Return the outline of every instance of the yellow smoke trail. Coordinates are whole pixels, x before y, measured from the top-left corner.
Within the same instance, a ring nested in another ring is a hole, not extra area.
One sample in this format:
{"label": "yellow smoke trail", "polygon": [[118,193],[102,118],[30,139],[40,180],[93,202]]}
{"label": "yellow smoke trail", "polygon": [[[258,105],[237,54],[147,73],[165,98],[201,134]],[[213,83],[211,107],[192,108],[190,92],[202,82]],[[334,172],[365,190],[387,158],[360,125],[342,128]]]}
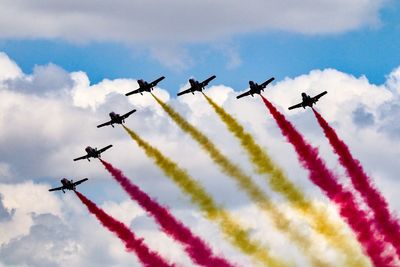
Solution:
{"label": "yellow smoke trail", "polygon": [[288,236],[303,252],[309,259],[314,266],[325,266],[329,265],[320,255],[312,251],[313,241],[310,236],[306,236],[293,226],[285,214],[281,212],[271,200],[252,180],[249,176],[245,174],[243,170],[233,163],[217,149],[215,145],[202,133],[188,122],[169,106],[152,94],[156,100],[167,113],[178,125],[181,129],[191,135],[210,156],[223,172],[235,180],[240,188],[244,190],[250,199],[258,205],[263,211],[267,212],[275,226],[282,232],[288,235]]}
{"label": "yellow smoke trail", "polygon": [[243,252],[251,256],[256,260],[267,266],[282,267],[287,265],[285,262],[270,255],[267,248],[263,247],[258,241],[251,240],[247,232],[238,224],[231,217],[225,210],[218,206],[202,186],[195,181],[186,171],[182,169],[174,162],[166,157],[158,150],[139,137],[137,134],[127,127],[123,126],[127,132],[145,152],[148,157],[152,158],[157,166],[181,188],[191,198],[191,202],[197,205],[205,214],[207,218],[217,222],[229,241]]}
{"label": "yellow smoke trail", "polygon": [[345,225],[342,223],[329,221],[326,212],[318,208],[303,194],[299,188],[294,185],[284,173],[284,172],[256,142],[250,134],[246,132],[242,125],[233,117],[204,94],[203,94],[206,99],[220,118],[226,125],[231,133],[239,140],[241,145],[246,152],[257,173],[267,175],[269,185],[274,191],[279,193],[287,199],[290,204],[304,215],[309,221],[314,229],[328,240],[329,243],[345,255],[347,266],[367,266],[367,260],[362,254],[361,250],[350,236],[345,235],[343,231]]}

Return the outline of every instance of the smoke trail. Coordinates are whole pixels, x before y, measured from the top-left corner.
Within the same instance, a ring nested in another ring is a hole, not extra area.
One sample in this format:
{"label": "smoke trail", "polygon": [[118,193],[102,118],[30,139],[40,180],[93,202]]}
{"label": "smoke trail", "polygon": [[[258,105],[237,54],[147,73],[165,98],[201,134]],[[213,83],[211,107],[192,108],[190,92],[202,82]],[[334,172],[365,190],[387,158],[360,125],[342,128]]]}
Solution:
{"label": "smoke trail", "polygon": [[165,260],[157,253],[149,249],[145,244],[142,239],[137,238],[133,232],[129,228],[106,213],[94,203],[88,199],[83,195],[75,190],[76,194],[83,204],[85,204],[89,211],[96,216],[96,217],[101,223],[104,226],[119,237],[119,239],[123,241],[127,250],[135,253],[143,265],[148,267],[161,266],[161,267],[166,266],[176,266],[169,263]]}
{"label": "smoke trail", "polygon": [[353,157],[347,145],[340,139],[335,131],[321,115],[317,111],[313,109],[313,111],[318,121],[336,154],[338,155],[340,163],[346,170],[347,174],[351,179],[352,183],[357,191],[359,191],[365,201],[372,210],[380,230],[384,236],[386,241],[391,243],[395,248],[398,256],[400,256],[400,227],[399,223],[391,214],[388,207],[388,204],[383,196],[375,187],[369,176],[365,172],[359,161]]}
{"label": "smoke trail", "polygon": [[263,148],[257,144],[254,139],[235,118],[226,112],[223,108],[219,106],[210,98],[203,93],[206,99],[220,118],[226,125],[231,133],[239,140],[241,145],[246,152],[257,173],[267,175],[269,185],[272,189],[285,197],[289,202],[293,206],[309,219],[314,229],[325,237],[334,247],[342,252],[346,257],[346,266],[363,266],[367,265],[363,256],[357,245],[350,243],[349,237],[343,233],[343,225],[328,221],[326,212],[318,208],[303,194],[299,188],[294,185],[284,173],[284,171],[274,162]]}
{"label": "smoke trail", "polygon": [[145,210],[154,217],[158,224],[161,226],[162,230],[176,240],[183,244],[186,251],[189,254],[193,261],[199,265],[211,267],[217,266],[222,267],[229,267],[234,265],[227,262],[225,259],[214,256],[210,247],[201,239],[193,234],[189,228],[188,228],[170,213],[169,210],[159,204],[153,199],[134,184],[119,170],[113,167],[111,164],[100,159],[101,162],[108,171],[130,196],[135,201]]}
{"label": "smoke trail", "polygon": [[260,94],[265,104],[277,123],[282,133],[294,147],[297,153],[298,158],[301,163],[309,172],[309,177],[312,182],[321,188],[329,198],[338,206],[340,214],[347,222],[356,235],[363,248],[365,253],[368,255],[375,266],[393,266],[394,258],[390,255],[384,255],[385,245],[387,245],[375,236],[373,227],[374,223],[363,210],[358,207],[352,193],[344,189],[337,181],[333,173],[328,169],[323,161],[319,156],[318,150],[306,142],[302,136],[286,118],[266,99]]}
{"label": "smoke trail", "polygon": [[323,259],[321,259],[320,255],[310,250],[314,243],[311,239],[311,236],[302,234],[293,224],[292,226],[290,219],[276,207],[267,194],[266,194],[252,181],[251,177],[244,173],[245,172],[220,152],[210,139],[189,123],[168,105],[153,95],[156,100],[167,113],[178,125],[182,130],[191,135],[193,139],[199,143],[202,148],[206,151],[215,163],[219,166],[221,171],[235,180],[239,188],[245,191],[249,198],[259,206],[263,211],[267,212],[275,226],[282,232],[286,234],[302,251],[309,259],[314,266],[326,266],[329,264]]}
{"label": "smoke trail", "polygon": [[145,152],[148,157],[152,158],[156,165],[163,171],[165,175],[171,178],[180,188],[183,192],[190,196],[191,202],[197,205],[205,214],[207,218],[218,223],[221,229],[231,243],[242,251],[242,252],[251,256],[256,260],[267,266],[286,266],[285,262],[282,261],[271,256],[267,248],[263,247],[258,241],[251,240],[249,234],[238,224],[234,221],[230,214],[216,204],[211,197],[200,184],[195,181],[186,171],[182,169],[174,162],[165,156],[158,150],[143,140],[134,132],[130,129],[124,126],[124,128],[127,132]]}

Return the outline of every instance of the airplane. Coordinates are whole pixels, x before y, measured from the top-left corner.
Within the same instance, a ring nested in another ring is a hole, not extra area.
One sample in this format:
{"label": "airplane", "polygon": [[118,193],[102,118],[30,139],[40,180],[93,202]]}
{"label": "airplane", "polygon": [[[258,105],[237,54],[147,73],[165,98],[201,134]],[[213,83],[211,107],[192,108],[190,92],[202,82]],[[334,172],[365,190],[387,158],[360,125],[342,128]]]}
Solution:
{"label": "airplane", "polygon": [[114,129],[114,125],[112,124],[120,124],[125,123],[125,119],[129,117],[132,113],[136,112],[136,109],[135,109],[131,111],[121,116],[122,115],[117,114],[114,112],[109,113],[111,120],[105,123],[98,125],[97,128],[99,128],[104,126],[111,125]]}
{"label": "airplane", "polygon": [[303,92],[301,95],[302,95],[302,102],[298,104],[292,106],[288,108],[289,110],[302,107],[305,109],[308,105],[308,107],[312,107],[319,99],[320,98],[326,94],[327,94],[327,91],[325,91],[313,97],[310,96]]}
{"label": "airplane", "polygon": [[89,162],[91,157],[96,158],[100,158],[102,153],[108,149],[112,147],[112,145],[109,145],[99,150],[96,149],[98,148],[93,148],[89,146],[85,148],[85,150],[87,153],[87,155],[78,158],[72,159],[75,161],[85,159],[87,159]]}
{"label": "airplane", "polygon": [[53,191],[62,190],[63,193],[65,193],[65,190],[76,190],[76,186],[88,180],[88,178],[85,178],[80,180],[76,182],[73,182],[73,179],[69,180],[65,178],[64,178],[60,180],[62,185],[61,187],[57,187],[55,188],[49,189],[49,191]]}
{"label": "airplane", "polygon": [[268,84],[272,82],[272,81],[276,78],[272,77],[260,85],[252,81],[249,81],[250,89],[250,90],[236,97],[238,99],[242,97],[250,95],[253,97],[254,94],[259,94],[265,89]]}
{"label": "airplane", "polygon": [[178,93],[177,96],[179,96],[191,92],[194,96],[194,92],[197,91],[201,92],[207,86],[210,81],[216,78],[216,76],[214,75],[201,82],[196,81],[198,80],[193,79],[189,79],[189,82],[191,86],[190,88]]}
{"label": "airplane", "polygon": [[151,90],[162,80],[166,78],[163,76],[149,83],[141,79],[138,80],[139,88],[130,92],[129,92],[124,95],[128,96],[133,94],[140,93],[142,96],[143,94],[143,92],[148,91],[146,92],[151,92]]}

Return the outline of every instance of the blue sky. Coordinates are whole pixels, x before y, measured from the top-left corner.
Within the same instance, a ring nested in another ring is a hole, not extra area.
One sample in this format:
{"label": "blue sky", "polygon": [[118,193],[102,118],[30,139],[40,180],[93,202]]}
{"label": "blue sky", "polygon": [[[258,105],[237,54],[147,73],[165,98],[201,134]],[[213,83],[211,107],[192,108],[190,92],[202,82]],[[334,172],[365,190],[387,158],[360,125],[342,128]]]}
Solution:
{"label": "blue sky", "polygon": [[[178,44],[178,49],[183,49],[189,58],[183,61],[183,66],[177,67],[170,67],[151,56],[146,48],[146,44],[125,44],[109,41],[102,42],[94,41],[79,43],[61,40],[36,38],[32,40],[22,39],[3,39],[0,43],[0,50],[5,52],[18,63],[25,73],[31,73],[34,66],[46,64],[51,62],[60,66],[69,71],[85,71],[94,84],[105,78],[111,79],[120,78],[144,78],[150,80],[164,74],[167,78],[161,85],[172,92],[185,82],[189,76],[194,76],[200,79],[210,74],[216,74],[218,79],[215,83],[222,83],[238,89],[246,88],[248,80],[262,81],[271,76],[281,79],[287,76],[292,77],[308,72],[313,69],[334,68],[357,76],[365,74],[372,83],[382,83],[385,79],[385,75],[397,66],[400,59],[400,37],[400,20],[399,16],[400,6],[399,1],[392,1],[379,10],[380,25],[366,26],[346,32],[322,34],[305,34],[274,30],[237,34],[225,39],[202,43]],[[229,59],[226,53],[227,48],[233,51],[240,61],[233,66],[229,66]],[[334,19],[327,16],[327,20]]]}

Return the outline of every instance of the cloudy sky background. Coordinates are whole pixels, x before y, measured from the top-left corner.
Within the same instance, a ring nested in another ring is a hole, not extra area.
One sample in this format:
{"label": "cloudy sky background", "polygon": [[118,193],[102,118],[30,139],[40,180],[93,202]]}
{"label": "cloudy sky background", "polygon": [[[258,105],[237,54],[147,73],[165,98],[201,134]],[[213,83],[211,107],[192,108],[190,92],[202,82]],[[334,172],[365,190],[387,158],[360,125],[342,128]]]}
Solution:
{"label": "cloudy sky background", "polygon": [[[161,75],[168,76],[154,92],[214,140],[220,149],[253,176],[260,186],[271,195],[287,214],[294,217],[295,223],[301,224],[281,198],[270,191],[263,178],[255,175],[239,145],[222,124],[201,95],[176,97],[176,93],[187,86],[187,79],[191,76],[201,79],[212,73],[218,76],[206,93],[245,126],[285,170],[290,178],[318,203],[324,206],[328,203],[320,191],[307,180],[307,173],[299,166],[293,149],[288,145],[258,97],[236,100],[235,95],[245,90],[250,79],[261,82],[274,75],[278,79],[264,94],[295,124],[312,144],[318,147],[331,168],[348,182],[310,110],[287,111],[288,106],[299,102],[301,91],[312,95],[326,89],[329,93],[318,103],[318,109],[346,142],[388,199],[393,210],[400,210],[397,196],[400,149],[400,59],[398,5],[395,1],[354,0],[350,1],[253,1],[245,4],[239,1],[172,1],[155,4],[144,1],[116,1],[111,7],[99,1],[34,1],[0,1],[0,97],[0,266],[139,266],[135,256],[126,252],[119,240],[102,228],[72,194],[49,193],[47,188],[58,185],[61,177],[75,178],[89,177],[90,181],[80,186],[80,191],[127,224],[153,248],[172,261],[185,265],[192,265],[180,247],[159,231],[154,223],[121,189],[98,162],[73,162],[72,158],[83,155],[86,145],[101,147],[110,143],[115,146],[104,154],[104,158],[125,172],[133,181],[163,204],[171,207],[174,214],[210,243],[214,249],[243,266],[251,264],[250,259],[239,252],[223,239],[216,226],[202,218],[197,208],[157,168],[119,127],[96,129],[96,125],[106,121],[111,110],[121,114],[135,107],[138,111],[127,120],[127,125],[189,171],[221,204],[230,209],[255,237],[261,239],[277,256],[288,257],[300,264],[307,264],[306,260],[291,243],[273,229],[268,221],[228,177],[219,172],[208,157],[191,138],[178,129],[149,95],[126,97],[122,94],[137,88],[136,79],[143,78],[150,80]],[[335,263],[341,260],[334,251],[316,246],[315,251]],[[334,208],[330,207],[333,219],[337,216]]]}

